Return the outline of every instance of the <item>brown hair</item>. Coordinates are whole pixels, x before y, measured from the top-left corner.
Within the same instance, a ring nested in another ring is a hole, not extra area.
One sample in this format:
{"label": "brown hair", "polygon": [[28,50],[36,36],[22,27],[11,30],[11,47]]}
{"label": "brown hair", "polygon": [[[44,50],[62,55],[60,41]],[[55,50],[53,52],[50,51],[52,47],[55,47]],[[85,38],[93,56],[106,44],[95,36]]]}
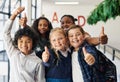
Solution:
{"label": "brown hair", "polygon": [[66,34],[67,34],[68,37],[68,32],[72,29],[80,28],[79,29],[80,31],[84,36],[85,32],[81,26],[77,25],[71,25],[69,29],[68,29]]}

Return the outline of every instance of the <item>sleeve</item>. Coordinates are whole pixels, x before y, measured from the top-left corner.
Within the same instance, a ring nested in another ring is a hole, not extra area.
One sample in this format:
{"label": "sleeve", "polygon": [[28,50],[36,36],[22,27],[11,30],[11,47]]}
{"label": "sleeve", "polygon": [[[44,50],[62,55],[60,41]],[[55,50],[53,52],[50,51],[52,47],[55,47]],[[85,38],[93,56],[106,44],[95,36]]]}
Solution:
{"label": "sleeve", "polygon": [[92,54],[94,56],[98,55],[97,54],[96,50],[94,46],[88,45],[90,46],[85,46],[85,47],[87,51],[88,52]]}
{"label": "sleeve", "polygon": [[42,62],[38,64],[36,69],[35,76],[35,82],[46,82],[45,79],[45,69],[43,65],[42,66]]}
{"label": "sleeve", "polygon": [[3,38],[5,46],[5,49],[7,53],[8,57],[9,59],[14,52],[15,50],[14,44],[13,46],[11,35],[11,31],[13,23],[13,22],[14,21],[9,19],[5,24],[5,26],[3,34]]}
{"label": "sleeve", "polygon": [[42,62],[45,67],[49,67],[51,65],[49,63],[43,62]]}

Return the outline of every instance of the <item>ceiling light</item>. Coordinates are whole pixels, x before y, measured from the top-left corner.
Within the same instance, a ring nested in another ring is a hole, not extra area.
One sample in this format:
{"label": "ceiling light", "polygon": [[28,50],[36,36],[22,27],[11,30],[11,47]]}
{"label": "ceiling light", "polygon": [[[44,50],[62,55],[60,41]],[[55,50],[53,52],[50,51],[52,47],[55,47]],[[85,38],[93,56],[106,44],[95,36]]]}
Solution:
{"label": "ceiling light", "polygon": [[72,5],[77,4],[79,4],[79,2],[55,2],[55,4],[69,5],[70,3],[70,5],[74,4]]}

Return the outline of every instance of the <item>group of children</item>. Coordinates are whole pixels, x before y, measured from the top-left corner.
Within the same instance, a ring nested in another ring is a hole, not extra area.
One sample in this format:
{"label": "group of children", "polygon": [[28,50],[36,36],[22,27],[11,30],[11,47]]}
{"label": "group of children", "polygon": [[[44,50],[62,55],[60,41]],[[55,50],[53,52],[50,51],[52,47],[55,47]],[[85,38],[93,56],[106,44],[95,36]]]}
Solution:
{"label": "group of children", "polygon": [[[35,20],[31,28],[25,24],[24,28],[19,29],[16,33],[13,42],[11,36],[11,31],[14,19],[19,14],[24,10],[24,7],[20,7],[16,9],[7,22],[5,27],[4,36],[5,48],[7,52],[10,62],[10,82],[105,82],[104,78],[103,76],[103,79],[98,78],[102,75],[98,73],[99,74],[94,75],[92,67],[97,66],[97,55],[95,49],[95,45],[99,43],[103,43],[103,44],[107,42],[107,37],[106,35],[102,36],[96,38],[86,37],[86,32],[79,25],[75,25],[74,19],[75,18],[70,15],[66,15],[61,18],[61,27],[63,28],[52,28],[52,26],[48,19],[44,17],[41,17]],[[38,37],[39,38],[38,42],[36,42]],[[34,51],[40,51],[41,53],[36,52]],[[95,42],[97,43],[92,43]],[[37,56],[35,55],[38,54]]]}

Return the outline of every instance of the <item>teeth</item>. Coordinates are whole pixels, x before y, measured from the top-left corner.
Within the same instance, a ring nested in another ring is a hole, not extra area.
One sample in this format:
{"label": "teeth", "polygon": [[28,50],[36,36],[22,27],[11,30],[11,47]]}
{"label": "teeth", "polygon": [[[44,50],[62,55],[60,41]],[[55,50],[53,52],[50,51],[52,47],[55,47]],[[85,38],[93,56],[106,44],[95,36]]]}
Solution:
{"label": "teeth", "polygon": [[73,42],[78,42],[78,40],[73,40]]}
{"label": "teeth", "polygon": [[23,47],[22,49],[27,49],[27,47]]}

